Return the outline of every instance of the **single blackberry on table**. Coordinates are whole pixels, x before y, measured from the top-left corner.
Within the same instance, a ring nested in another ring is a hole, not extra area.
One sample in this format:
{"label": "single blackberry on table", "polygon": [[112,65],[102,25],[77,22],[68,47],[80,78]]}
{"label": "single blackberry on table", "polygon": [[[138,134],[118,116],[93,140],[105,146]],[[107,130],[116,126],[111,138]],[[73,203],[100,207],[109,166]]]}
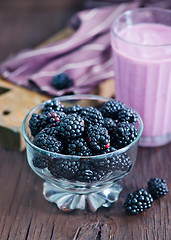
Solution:
{"label": "single blackberry on table", "polygon": [[130,124],[126,122],[120,122],[122,123],[118,123],[111,134],[111,145],[119,149],[126,146],[134,141],[138,135],[138,129],[132,124]]}
{"label": "single blackberry on table", "polygon": [[77,173],[78,173],[80,166],[80,162],[78,161],[73,161],[69,159],[67,160],[56,158],[49,160],[48,168],[51,174],[58,179],[59,178],[64,178],[70,180],[72,180]]}
{"label": "single blackberry on table", "polygon": [[29,125],[31,132],[31,134],[32,136],[36,136],[47,124],[47,116],[45,114],[33,113],[29,121]]}
{"label": "single blackberry on table", "polygon": [[148,189],[154,199],[160,198],[161,197],[167,194],[168,192],[168,187],[166,182],[165,179],[156,178],[152,178],[148,183]]}
{"label": "single blackberry on table", "polygon": [[117,119],[118,115],[118,112],[124,109],[125,107],[126,106],[122,103],[115,100],[111,100],[106,102],[105,102],[102,107],[101,110],[101,112],[103,116],[108,118]]}
{"label": "single blackberry on table", "polygon": [[83,108],[80,114],[81,114],[81,117],[85,120],[85,124],[88,125],[97,125],[102,126],[104,122],[104,119],[101,112],[97,109],[93,107],[89,106],[90,107]]}
{"label": "single blackberry on table", "polygon": [[128,195],[124,204],[125,207],[127,212],[131,214],[137,214],[144,211],[145,209],[150,208],[153,201],[153,199],[150,193],[149,193],[143,189],[141,189],[133,193],[128,194]]}
{"label": "single blackberry on table", "polygon": [[55,136],[56,136],[56,132],[55,132],[56,130],[53,131],[53,128],[48,128],[43,130],[37,135],[36,136],[33,142],[35,145],[45,150],[58,153],[61,153],[63,149],[63,146],[61,141],[57,140]]}
{"label": "single blackberry on table", "polygon": [[75,141],[75,139],[70,141],[68,145],[68,151],[69,155],[87,156],[91,156],[92,154],[92,153],[89,147],[88,146],[87,142],[82,138],[77,139]]}
{"label": "single blackberry on table", "polygon": [[57,121],[61,121],[59,120],[67,115],[63,112],[51,112],[53,113],[48,113],[47,115],[47,119],[48,123],[52,126],[54,125],[55,126]]}
{"label": "single blackberry on table", "polygon": [[63,112],[64,107],[63,104],[60,104],[62,103],[54,99],[53,99],[49,101],[45,103],[45,104],[42,110],[42,113],[46,114],[54,112]]}
{"label": "single blackberry on table", "polygon": [[80,160],[80,166],[79,170],[73,179],[77,181],[90,183],[90,182],[102,180],[105,176],[106,175],[106,171],[103,169],[99,169],[94,165],[94,161],[92,160],[91,160],[84,159]]}
{"label": "single blackberry on table", "polygon": [[73,106],[69,106],[71,107],[64,108],[64,111],[66,114],[70,114],[74,113],[79,114],[81,112],[82,108],[83,107],[79,105],[75,105]]}
{"label": "single blackberry on table", "polygon": [[138,118],[136,112],[133,110],[129,108],[125,109],[124,109],[120,111],[119,110],[118,117],[118,121],[121,122],[126,122],[134,124],[136,123]]}
{"label": "single blackberry on table", "polygon": [[68,115],[65,117],[60,119],[60,121],[56,122],[56,126],[57,130],[62,137],[65,137],[70,139],[75,138],[82,136],[82,135],[84,131],[84,120],[79,116],[77,116],[73,114],[72,115]]}
{"label": "single blackberry on table", "polygon": [[38,168],[43,169],[47,167],[48,165],[48,157],[36,156],[35,155],[32,161],[33,162],[33,166]]}
{"label": "single blackberry on table", "polygon": [[116,127],[116,122],[111,118],[104,118],[104,122],[103,126],[107,129],[109,133],[113,131],[114,127]]}
{"label": "single blackberry on table", "polygon": [[71,88],[69,87],[73,86],[73,80],[70,76],[65,73],[60,73],[62,74],[57,74],[57,75],[53,77],[52,81],[52,85],[55,89],[59,90]]}
{"label": "single blackberry on table", "polygon": [[97,125],[94,126],[92,126],[87,129],[87,133],[88,133],[87,137],[88,139],[89,145],[92,151],[94,151],[96,153],[101,153],[99,152],[105,150],[110,147],[110,137],[106,128],[102,127],[100,127]]}

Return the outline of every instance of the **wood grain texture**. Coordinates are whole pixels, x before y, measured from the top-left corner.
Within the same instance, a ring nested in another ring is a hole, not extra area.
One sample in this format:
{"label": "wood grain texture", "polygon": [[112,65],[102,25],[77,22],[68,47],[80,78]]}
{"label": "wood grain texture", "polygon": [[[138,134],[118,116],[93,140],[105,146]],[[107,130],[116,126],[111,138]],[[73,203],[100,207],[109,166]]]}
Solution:
{"label": "wood grain texture", "polygon": [[21,129],[22,123],[26,115],[30,110],[31,109],[42,102],[47,100],[50,98],[49,97],[33,91],[31,91],[22,87],[15,85],[0,78],[0,144],[11,149],[18,150],[23,150],[25,147],[24,138],[23,140]]}
{"label": "wood grain texture", "polygon": [[[70,213],[64,213],[57,209],[56,205],[45,200],[42,194],[42,181],[29,167],[26,159],[25,152],[10,151],[0,147],[0,184],[1,188],[0,207],[0,239],[4,240],[8,239],[13,240],[36,240],[40,239],[47,240],[80,240],[84,239],[99,240],[150,240],[171,240],[171,192],[161,199],[154,201],[152,208],[147,210],[143,213],[136,216],[128,216],[125,212],[123,205],[125,199],[128,193],[142,187],[146,188],[147,181],[153,177],[164,177],[168,184],[170,190],[171,188],[171,144],[158,148],[139,148],[137,161],[133,170],[124,180],[124,189],[121,194],[119,200],[110,209],[102,208],[94,213],[87,213],[77,210]],[[90,229],[88,234],[86,228]]]}

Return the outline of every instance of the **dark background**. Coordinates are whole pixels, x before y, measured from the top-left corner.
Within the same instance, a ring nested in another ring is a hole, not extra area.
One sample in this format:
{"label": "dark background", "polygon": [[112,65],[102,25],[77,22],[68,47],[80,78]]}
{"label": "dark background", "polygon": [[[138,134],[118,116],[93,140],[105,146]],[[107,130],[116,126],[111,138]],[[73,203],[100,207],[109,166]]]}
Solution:
{"label": "dark background", "polygon": [[34,47],[66,26],[70,18],[73,14],[79,10],[83,9],[84,0],[0,0],[0,62],[6,58],[11,54],[16,53],[21,49]]}

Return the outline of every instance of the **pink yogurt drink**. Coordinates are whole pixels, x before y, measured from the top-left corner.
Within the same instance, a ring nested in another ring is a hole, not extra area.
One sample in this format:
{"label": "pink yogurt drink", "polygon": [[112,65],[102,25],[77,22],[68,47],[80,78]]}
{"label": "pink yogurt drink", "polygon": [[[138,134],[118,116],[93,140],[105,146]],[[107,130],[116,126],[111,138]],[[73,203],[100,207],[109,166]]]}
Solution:
{"label": "pink yogurt drink", "polygon": [[116,83],[116,99],[125,103],[130,106],[138,112],[142,118],[144,125],[144,129],[142,137],[140,141],[140,145],[145,146],[159,146],[168,143],[171,139],[171,11],[157,8],[143,8],[125,12],[118,16],[113,22],[111,34],[111,43],[113,51],[115,79]]}

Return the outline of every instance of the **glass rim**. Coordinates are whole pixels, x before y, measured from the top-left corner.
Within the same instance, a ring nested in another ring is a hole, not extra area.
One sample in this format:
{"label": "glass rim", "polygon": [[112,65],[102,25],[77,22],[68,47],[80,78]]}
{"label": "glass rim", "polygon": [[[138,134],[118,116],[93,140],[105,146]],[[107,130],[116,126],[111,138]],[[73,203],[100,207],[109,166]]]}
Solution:
{"label": "glass rim", "polygon": [[[127,10],[121,13],[114,19],[110,28],[112,33],[119,39],[128,44],[137,46],[142,47],[157,48],[162,47],[166,47],[171,46],[171,43],[167,44],[154,45],[148,44],[142,44],[133,42],[126,40],[119,35],[114,29],[114,26],[119,19],[124,16],[126,17],[132,14],[132,13],[139,12],[144,12],[148,10],[154,11],[158,12],[157,11],[165,13],[170,13],[171,16],[171,10],[169,9],[165,9],[157,7],[143,7],[145,8],[138,7],[140,8],[130,9],[132,10]],[[157,23],[161,25],[168,26],[161,23]]]}
{"label": "glass rim", "polygon": [[[140,129],[139,130],[138,135],[134,141],[128,145],[115,151],[108,153],[92,156],[83,156],[71,155],[67,155],[59,153],[51,152],[40,148],[33,144],[28,137],[25,130],[25,124],[28,117],[43,106],[46,102],[51,101],[51,99],[48,100],[43,102],[33,108],[28,112],[23,121],[22,126],[22,133],[25,140],[31,147],[40,152],[44,154],[56,157],[66,158],[65,157],[76,159],[81,158],[81,159],[96,158],[102,158],[105,156],[109,157],[113,155],[117,155],[125,152],[129,149],[137,142],[138,142],[142,134],[143,130],[143,122],[140,116],[136,111],[136,113],[138,117],[140,125]],[[104,100],[108,101],[111,100],[115,100],[115,99],[104,97],[96,95],[88,94],[79,94],[75,95],[70,95],[52,98],[59,101],[67,101],[77,99],[82,100],[80,99],[95,100],[99,100],[104,101]],[[133,109],[132,108],[128,106],[125,103],[126,107]]]}

